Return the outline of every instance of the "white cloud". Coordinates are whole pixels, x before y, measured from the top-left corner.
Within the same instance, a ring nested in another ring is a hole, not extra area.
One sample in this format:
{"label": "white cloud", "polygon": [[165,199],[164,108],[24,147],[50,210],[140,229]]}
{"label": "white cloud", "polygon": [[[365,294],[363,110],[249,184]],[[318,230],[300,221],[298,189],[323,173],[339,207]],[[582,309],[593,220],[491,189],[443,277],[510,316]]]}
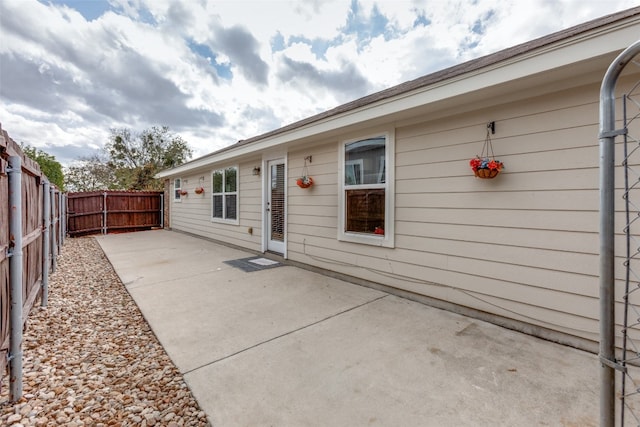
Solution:
{"label": "white cloud", "polygon": [[[154,125],[168,125],[191,143],[197,156],[306,117],[377,90],[613,12],[636,6],[632,0],[531,0],[405,0],[238,0],[234,1],[132,0],[105,0],[112,8],[97,19],[85,20],[81,2],[66,0],[1,0],[0,5],[0,97],[0,123],[16,139],[64,155],[67,162],[73,151],[83,155],[105,143],[109,128],[126,126],[139,130]],[[285,43],[273,52],[272,41]],[[357,14],[352,14],[352,4],[357,4]]]}

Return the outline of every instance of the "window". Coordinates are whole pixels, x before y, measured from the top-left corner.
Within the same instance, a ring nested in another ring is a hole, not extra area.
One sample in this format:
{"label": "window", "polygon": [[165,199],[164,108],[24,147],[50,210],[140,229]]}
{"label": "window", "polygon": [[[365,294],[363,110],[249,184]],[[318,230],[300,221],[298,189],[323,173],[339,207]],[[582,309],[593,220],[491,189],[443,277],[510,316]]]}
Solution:
{"label": "window", "polygon": [[225,169],[215,170],[212,174],[212,216],[213,220],[221,220],[237,222],[238,218],[238,171],[237,167],[229,167]]}
{"label": "window", "polygon": [[180,178],[176,178],[175,180],[174,178],[174,201],[181,201],[181,180]]}
{"label": "window", "polygon": [[360,139],[345,141],[340,144],[340,162],[341,166],[339,175],[341,192],[340,201],[340,223],[338,235],[339,240],[390,247],[394,245],[393,224],[393,177],[388,175],[393,172],[393,163],[394,143],[391,131]]}

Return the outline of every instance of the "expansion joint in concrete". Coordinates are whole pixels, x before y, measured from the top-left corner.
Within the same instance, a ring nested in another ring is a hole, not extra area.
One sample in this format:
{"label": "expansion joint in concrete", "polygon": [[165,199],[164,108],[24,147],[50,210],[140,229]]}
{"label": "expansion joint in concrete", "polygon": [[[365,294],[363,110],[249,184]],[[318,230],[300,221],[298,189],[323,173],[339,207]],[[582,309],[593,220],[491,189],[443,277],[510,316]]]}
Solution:
{"label": "expansion joint in concrete", "polygon": [[309,324],[274,337],[251,346],[215,360],[183,372],[183,375],[186,375],[205,367],[213,365],[217,363],[233,357],[271,342],[311,327],[326,321],[376,302],[389,296],[391,296],[387,294],[371,300],[334,314]]}

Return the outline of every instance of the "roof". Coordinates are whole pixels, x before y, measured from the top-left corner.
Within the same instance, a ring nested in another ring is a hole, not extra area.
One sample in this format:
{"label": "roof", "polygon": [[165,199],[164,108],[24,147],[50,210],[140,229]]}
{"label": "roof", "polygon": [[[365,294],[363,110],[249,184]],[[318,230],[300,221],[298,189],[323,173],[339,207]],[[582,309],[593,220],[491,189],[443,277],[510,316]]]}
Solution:
{"label": "roof", "polygon": [[338,106],[334,108],[268,132],[246,139],[171,169],[159,173],[157,177],[164,177],[172,175],[172,171],[182,171],[190,169],[192,164],[195,168],[202,166],[210,159],[214,162],[216,157],[224,153],[300,129],[313,124],[337,117],[350,112],[423,89],[439,83],[519,57],[551,45],[557,44],[575,37],[631,18],[640,16],[640,7],[635,7],[586,22],[503,50],[450,67],[435,72],[400,84]]}

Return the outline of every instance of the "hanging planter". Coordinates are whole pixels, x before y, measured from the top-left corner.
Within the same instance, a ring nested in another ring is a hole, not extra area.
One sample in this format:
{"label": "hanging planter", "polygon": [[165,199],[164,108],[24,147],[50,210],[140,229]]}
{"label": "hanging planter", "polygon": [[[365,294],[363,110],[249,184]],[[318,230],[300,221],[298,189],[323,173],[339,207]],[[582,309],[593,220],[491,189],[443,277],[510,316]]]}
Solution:
{"label": "hanging planter", "polygon": [[492,179],[499,175],[499,174],[504,167],[504,163],[495,159],[490,136],[490,131],[495,133],[495,122],[491,122],[487,124],[487,132],[481,155],[470,160],[469,164],[476,177],[483,179]]}
{"label": "hanging planter", "polygon": [[475,176],[479,178],[485,179],[489,179],[494,178],[500,173],[500,169],[490,169],[486,168],[488,169],[478,169],[474,170]]}
{"label": "hanging planter", "polygon": [[201,195],[204,194],[205,191],[203,186],[204,182],[204,176],[201,176],[198,181],[198,185],[194,190],[195,194]]}
{"label": "hanging planter", "polygon": [[304,164],[302,172],[302,176],[296,180],[296,184],[301,188],[308,188],[312,186],[313,184],[313,179],[308,175],[307,161],[308,159],[311,163],[311,156],[307,156],[304,160]]}
{"label": "hanging planter", "polygon": [[180,193],[180,195],[184,196],[188,195],[188,191],[186,190],[181,190]]}
{"label": "hanging planter", "polygon": [[301,188],[307,188],[312,186],[313,184],[313,179],[309,176],[303,176],[299,178],[298,178],[296,182],[297,185]]}

